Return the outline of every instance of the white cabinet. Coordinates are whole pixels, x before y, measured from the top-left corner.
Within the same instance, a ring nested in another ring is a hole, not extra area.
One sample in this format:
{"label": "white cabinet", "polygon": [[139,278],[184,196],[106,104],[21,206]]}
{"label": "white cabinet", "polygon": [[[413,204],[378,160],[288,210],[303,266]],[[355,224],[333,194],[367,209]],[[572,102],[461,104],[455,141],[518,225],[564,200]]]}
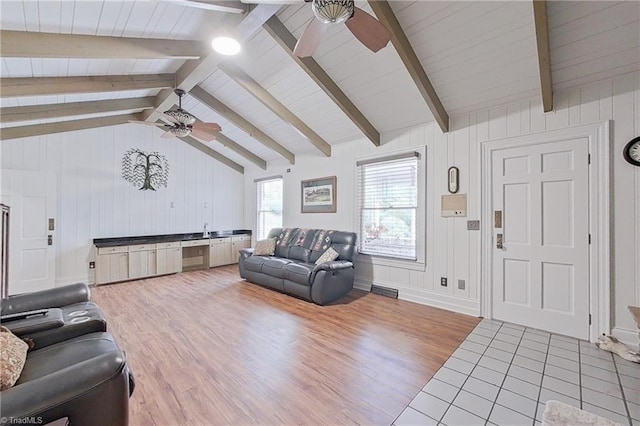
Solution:
{"label": "white cabinet", "polygon": [[156,275],[157,271],[156,260],[156,244],[144,244],[142,245],[135,245],[129,246],[129,279],[134,279]]}
{"label": "white cabinet", "polygon": [[157,243],[157,274],[160,275],[176,273],[182,271],[182,250],[180,242],[172,242],[168,243]]}
{"label": "white cabinet", "polygon": [[210,253],[209,266],[212,267],[227,265],[233,263],[232,258],[232,242],[230,238],[214,238],[210,240]]}
{"label": "white cabinet", "polygon": [[129,277],[129,259],[128,246],[120,246],[116,247],[107,247],[99,248],[96,258],[96,276],[95,280],[96,284],[100,284],[127,280]]}
{"label": "white cabinet", "polygon": [[232,243],[232,259],[231,263],[238,263],[239,255],[239,250],[246,248],[251,248],[251,236],[247,235],[238,235],[231,237]]}

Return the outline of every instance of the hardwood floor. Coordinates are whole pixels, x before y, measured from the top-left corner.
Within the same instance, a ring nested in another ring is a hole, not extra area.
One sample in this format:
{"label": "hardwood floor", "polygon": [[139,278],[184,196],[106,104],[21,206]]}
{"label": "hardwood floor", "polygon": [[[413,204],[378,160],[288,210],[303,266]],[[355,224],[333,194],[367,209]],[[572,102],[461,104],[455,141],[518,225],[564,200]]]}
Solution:
{"label": "hardwood floor", "polygon": [[130,425],[288,424],[391,424],[477,323],[480,319],[404,301],[391,299],[357,290],[333,305],[320,306],[242,281],[236,265],[93,288],[93,298],[105,312],[111,332],[125,351],[138,384],[130,402]]}

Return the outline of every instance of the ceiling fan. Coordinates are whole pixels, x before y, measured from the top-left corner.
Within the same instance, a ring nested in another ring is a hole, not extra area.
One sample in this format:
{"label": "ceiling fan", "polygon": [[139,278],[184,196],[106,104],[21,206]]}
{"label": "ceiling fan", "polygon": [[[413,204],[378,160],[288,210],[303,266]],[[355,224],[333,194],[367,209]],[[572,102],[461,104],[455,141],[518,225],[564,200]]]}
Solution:
{"label": "ceiling fan", "polygon": [[363,10],[355,6],[353,0],[304,0],[311,3],[314,18],[309,24],[298,41],[294,49],[294,54],[299,57],[311,56],[319,45],[327,29],[327,25],[345,23],[347,27],[358,40],[375,53],[387,45],[391,38],[389,30],[375,18]]}
{"label": "ceiling fan", "polygon": [[177,109],[171,109],[166,111],[162,114],[162,118],[171,123],[170,124],[162,123],[154,123],[143,121],[128,120],[133,123],[149,125],[166,128],[166,132],[162,136],[163,138],[176,137],[185,137],[191,135],[201,140],[209,142],[214,140],[215,138],[222,130],[220,125],[216,123],[208,123],[197,121],[196,117],[185,110],[181,107],[182,96],[186,95],[183,89],[174,89],[174,93],[179,97],[179,105]]}

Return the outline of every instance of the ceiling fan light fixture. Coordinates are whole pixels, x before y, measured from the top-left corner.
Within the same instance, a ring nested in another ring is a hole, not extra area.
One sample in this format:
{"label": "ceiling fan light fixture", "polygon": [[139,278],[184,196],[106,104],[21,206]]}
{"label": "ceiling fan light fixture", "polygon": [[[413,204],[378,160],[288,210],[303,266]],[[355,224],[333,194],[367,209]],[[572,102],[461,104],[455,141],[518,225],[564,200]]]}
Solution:
{"label": "ceiling fan light fixture", "polygon": [[191,125],[196,122],[196,117],[191,114],[183,109],[179,108],[180,109],[164,111],[164,114],[168,116],[173,118],[177,122],[183,125]]}
{"label": "ceiling fan light fixture", "polygon": [[326,24],[336,24],[344,22],[352,16],[354,12],[354,0],[313,0],[312,9],[314,16],[322,22]]}
{"label": "ceiling fan light fixture", "polygon": [[181,126],[177,127],[173,127],[168,130],[170,133],[177,137],[183,137],[188,136],[191,132],[191,127],[185,126]]}
{"label": "ceiling fan light fixture", "polygon": [[232,56],[238,54],[241,50],[241,46],[239,42],[231,37],[225,36],[221,36],[213,39],[212,43],[212,48],[218,53],[228,56]]}

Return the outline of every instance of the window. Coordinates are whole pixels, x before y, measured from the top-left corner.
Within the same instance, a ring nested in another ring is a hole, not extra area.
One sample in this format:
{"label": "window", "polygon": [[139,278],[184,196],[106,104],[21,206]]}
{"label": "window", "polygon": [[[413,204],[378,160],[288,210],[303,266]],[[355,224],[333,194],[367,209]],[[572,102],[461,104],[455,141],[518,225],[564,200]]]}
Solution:
{"label": "window", "polygon": [[269,231],[273,228],[277,228],[282,227],[283,197],[283,181],[281,176],[255,180],[257,187],[257,214],[256,239],[259,240],[266,238]]}
{"label": "window", "polygon": [[388,157],[357,162],[359,187],[359,218],[360,228],[359,253],[410,260],[418,260],[417,220],[420,201],[419,192],[419,152],[412,152]]}

